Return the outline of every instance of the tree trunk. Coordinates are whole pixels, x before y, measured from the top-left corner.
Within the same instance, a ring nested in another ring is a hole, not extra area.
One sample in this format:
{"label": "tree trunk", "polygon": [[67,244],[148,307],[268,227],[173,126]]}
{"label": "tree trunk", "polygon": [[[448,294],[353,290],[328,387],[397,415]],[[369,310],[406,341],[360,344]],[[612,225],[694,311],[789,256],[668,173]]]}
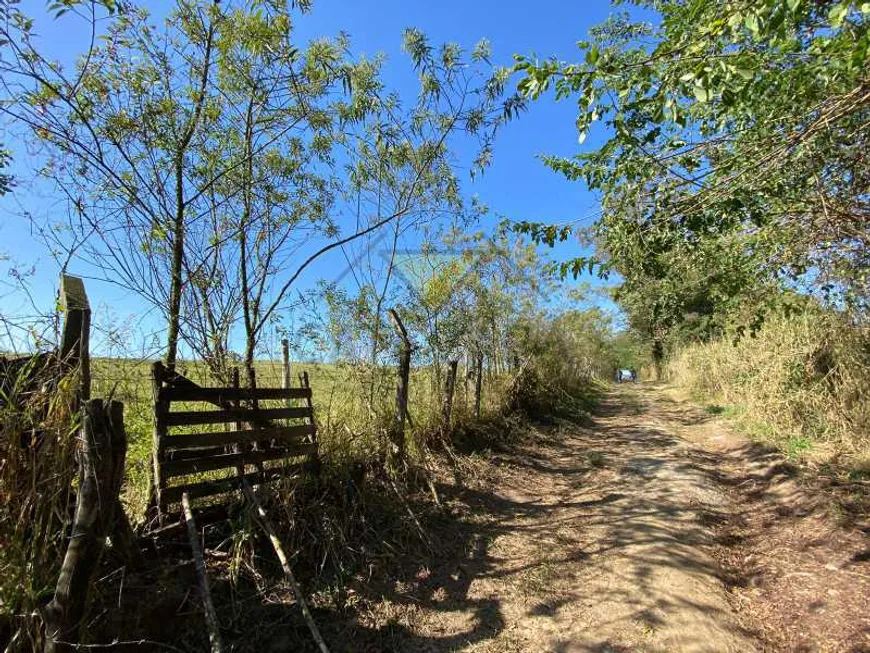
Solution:
{"label": "tree trunk", "polygon": [[167,341],[166,367],[171,371],[175,370],[180,329],[180,322],[182,283],[182,269],[183,265],[185,233],[184,214],[183,165],[183,152],[178,155],[175,165],[176,187],[176,211],[172,226],[172,255],[170,271],[170,287]]}
{"label": "tree trunk", "polygon": [[390,437],[391,445],[390,459],[395,470],[404,460],[405,441],[404,428],[407,415],[409,380],[411,353],[411,344],[408,338],[407,333],[398,315],[394,309],[390,309],[390,314],[402,342],[399,355],[396,403],[396,412]]}
{"label": "tree trunk", "polygon": [[482,392],[483,370],[483,352],[477,351],[475,357],[475,379],[474,404],[475,418],[480,420],[481,412]]}
{"label": "tree trunk", "polygon": [[663,378],[664,348],[661,341],[655,340],[652,347],[652,354],[655,371],[656,381],[661,382]]}
{"label": "tree trunk", "polygon": [[182,273],[184,257],[185,229],[185,215],[186,201],[184,195],[184,158],[190,143],[197,129],[205,100],[211,61],[211,54],[214,32],[214,25],[210,23],[207,39],[202,71],[199,82],[199,95],[189,122],[174,154],[175,194],[175,213],[172,224],[172,256],[170,270],[170,286],[166,365],[170,371],[174,371],[177,357],[177,352],[180,330],[182,285]]}
{"label": "tree trunk", "polygon": [[442,417],[442,433],[447,433],[449,429],[450,424],[458,365],[458,360],[449,360],[447,374],[445,382],[445,390]]}
{"label": "tree trunk", "polygon": [[[282,339],[282,389],[290,389],[292,385],[291,378],[291,369],[289,353],[289,341],[286,339]],[[288,407],[292,405],[292,401],[288,399],[287,403]]]}

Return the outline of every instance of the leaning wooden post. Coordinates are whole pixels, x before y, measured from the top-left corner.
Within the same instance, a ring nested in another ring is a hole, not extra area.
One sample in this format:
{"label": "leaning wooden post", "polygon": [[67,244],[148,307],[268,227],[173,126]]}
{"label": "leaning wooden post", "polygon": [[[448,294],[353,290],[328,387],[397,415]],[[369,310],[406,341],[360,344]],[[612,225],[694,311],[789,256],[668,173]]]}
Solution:
{"label": "leaning wooden post", "polygon": [[321,653],[329,653],[329,650],[310,611],[301,589],[296,580],[284,549],[275,529],[262,505],[257,499],[250,485],[243,478],[242,488],[249,502],[256,511],[256,519],[269,538],[279,560],[294,597],[299,605],[305,621]]}
{"label": "leaning wooden post", "polygon": [[64,274],[61,278],[61,304],[65,315],[63,331],[61,338],[60,354],[63,365],[68,369],[78,368],[80,372],[80,382],[79,395],[82,401],[90,399],[91,382],[89,348],[89,334],[91,311],[82,279]]}
{"label": "leaning wooden post", "polygon": [[122,418],[123,405],[118,402],[111,402],[105,408],[102,400],[92,400],[84,404],[81,432],[80,472],[79,487],[70,541],[63,562],[54,597],[45,610],[46,638],[45,651],[52,653],[58,649],[61,642],[78,643],[80,626],[85,614],[88,593],[109,533],[115,520],[115,512],[119,507],[118,495],[120,490],[126,441]]}
{"label": "leaning wooden post", "polygon": [[458,364],[458,360],[449,360],[447,374],[445,382],[445,391],[442,415],[442,433],[446,434],[449,429],[453,403]]}
{"label": "leaning wooden post", "polygon": [[483,355],[482,351],[478,350],[475,355],[475,377],[474,400],[475,419],[480,419],[481,413],[483,370]]}
{"label": "leaning wooden post", "polygon": [[206,573],[206,568],[199,541],[199,536],[186,491],[182,496],[182,511],[186,524],[190,543],[197,573],[202,604],[209,633],[209,640],[212,653],[221,653],[223,649],[216,612],[212,601]]}
{"label": "leaning wooden post", "polygon": [[389,309],[389,313],[402,343],[399,356],[397,391],[396,400],[396,411],[393,426],[390,433],[391,447],[391,456],[395,467],[404,460],[405,439],[404,434],[404,428],[407,415],[410,366],[412,346],[403,323],[394,309]]}

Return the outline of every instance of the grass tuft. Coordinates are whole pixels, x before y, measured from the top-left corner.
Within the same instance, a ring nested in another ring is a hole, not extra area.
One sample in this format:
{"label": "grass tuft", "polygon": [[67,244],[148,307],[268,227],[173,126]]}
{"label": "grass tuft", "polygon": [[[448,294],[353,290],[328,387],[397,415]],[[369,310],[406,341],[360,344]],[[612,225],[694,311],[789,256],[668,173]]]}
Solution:
{"label": "grass tuft", "polygon": [[707,413],[735,418],[752,437],[774,444],[793,458],[804,459],[826,452],[846,467],[855,467],[870,456],[870,337],[866,328],[848,323],[843,317],[832,313],[808,312],[803,315],[771,318],[755,336],[743,338],[735,342],[725,339],[686,347],[674,357],[669,366],[671,380],[688,391],[697,399],[710,403]]}

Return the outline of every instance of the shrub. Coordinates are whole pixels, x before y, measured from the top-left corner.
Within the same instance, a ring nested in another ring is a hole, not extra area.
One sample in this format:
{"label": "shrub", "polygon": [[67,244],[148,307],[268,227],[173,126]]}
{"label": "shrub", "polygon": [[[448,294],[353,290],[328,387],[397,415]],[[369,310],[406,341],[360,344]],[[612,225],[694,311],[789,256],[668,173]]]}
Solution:
{"label": "shrub", "polygon": [[76,376],[59,377],[56,362],[51,356],[41,355],[16,361],[4,361],[0,369],[0,543],[0,641],[12,641],[7,650],[37,650],[39,635],[36,611],[52,597],[66,547],[66,531],[70,521],[73,484],[77,469],[76,462],[78,416],[71,408]]}
{"label": "shrub", "polygon": [[[780,446],[796,454],[822,441],[839,452],[854,457],[865,456],[870,449],[870,337],[866,327],[850,323],[840,314],[815,310],[796,316],[778,316],[771,319],[753,336],[733,341],[724,339],[685,347],[672,359],[669,368],[671,380],[697,396],[742,406],[747,417],[771,426],[772,438]],[[789,443],[802,442],[798,448]]]}

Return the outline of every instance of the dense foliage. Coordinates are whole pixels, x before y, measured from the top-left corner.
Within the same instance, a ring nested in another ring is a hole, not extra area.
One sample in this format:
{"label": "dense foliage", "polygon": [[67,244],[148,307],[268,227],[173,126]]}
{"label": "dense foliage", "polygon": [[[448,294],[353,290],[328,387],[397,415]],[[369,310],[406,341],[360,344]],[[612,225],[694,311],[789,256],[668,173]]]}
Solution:
{"label": "dense foliage", "polygon": [[[582,63],[517,58],[521,90],[533,99],[551,88],[557,97],[577,101],[579,142],[602,122],[606,128],[601,145],[572,158],[548,157],[546,163],[570,179],[582,180],[601,195],[603,216],[592,234],[599,246],[597,259],[568,262],[563,273],[594,263],[624,278],[618,298],[633,327],[646,335],[659,362],[670,344],[721,335],[727,326],[757,328],[770,305],[792,304],[802,294],[863,320],[870,301],[868,204],[867,123],[870,113],[870,80],[867,75],[870,3],[853,1],[763,0],[708,2],[702,0],[638,1],[593,30],[582,48]],[[566,239],[567,230],[525,223],[521,228],[542,240]]]}

